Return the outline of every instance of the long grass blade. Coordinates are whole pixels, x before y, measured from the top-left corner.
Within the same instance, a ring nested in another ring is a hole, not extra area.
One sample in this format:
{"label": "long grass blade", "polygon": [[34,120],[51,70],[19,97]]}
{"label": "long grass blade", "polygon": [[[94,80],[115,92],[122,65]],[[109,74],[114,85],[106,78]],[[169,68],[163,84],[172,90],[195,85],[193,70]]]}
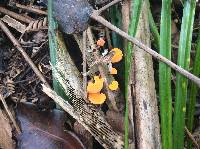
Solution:
{"label": "long grass blade", "polygon": [[[160,36],[156,25],[154,21],[150,7],[150,4],[149,7],[148,16],[150,28],[153,38],[153,44],[157,50],[160,48]],[[149,4],[149,1],[148,2]]]}
{"label": "long grass blade", "polygon": [[[187,107],[187,120],[186,125],[189,131],[192,132],[193,128],[193,124],[194,118],[195,107],[196,99],[199,88],[193,83],[191,83],[189,89],[189,99]],[[194,61],[192,73],[197,76],[199,76],[200,74],[200,28],[199,30],[197,42],[195,57],[195,60]],[[192,149],[192,142],[190,141],[188,141],[188,149]]]}
{"label": "long grass blade", "polygon": [[[168,149],[172,148],[172,106],[171,87],[171,68],[169,67],[165,64],[161,62],[159,64],[159,90],[160,106],[161,126],[162,144],[162,148],[164,149]],[[171,59],[171,0],[162,0],[161,22],[160,33],[160,54],[164,56],[169,59]]]}
{"label": "long grass blade", "polygon": [[[109,9],[109,14],[112,25],[113,24],[120,28],[121,28],[122,24],[122,15],[120,10],[119,12],[119,6],[117,5],[114,6]],[[113,47],[117,47],[122,49],[123,48],[123,44],[122,39],[123,41],[122,37],[117,34],[118,33],[112,32],[112,38],[111,36]]]}
{"label": "long grass blade", "polygon": [[[184,136],[185,116],[186,108],[187,90],[188,82],[186,78],[181,75],[182,74],[177,73],[176,75],[176,79],[175,106],[174,110],[175,110],[174,114],[173,129],[173,148],[176,149],[180,149],[184,148]],[[187,70],[189,69],[190,59],[191,41],[192,37],[193,25],[195,10],[196,4],[196,0],[186,0],[184,4],[183,16],[182,21],[180,37],[178,53],[178,65]]]}

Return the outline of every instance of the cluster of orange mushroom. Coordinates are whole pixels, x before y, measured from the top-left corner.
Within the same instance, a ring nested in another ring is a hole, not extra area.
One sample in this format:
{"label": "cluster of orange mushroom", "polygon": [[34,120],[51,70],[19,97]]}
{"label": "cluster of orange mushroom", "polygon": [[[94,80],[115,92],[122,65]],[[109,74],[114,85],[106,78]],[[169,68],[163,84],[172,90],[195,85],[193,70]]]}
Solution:
{"label": "cluster of orange mushroom", "polygon": [[[95,76],[94,75],[93,80],[89,81],[87,85],[88,100],[93,104],[99,105],[100,104],[104,103],[106,99],[106,95],[103,93],[101,93],[101,91],[103,88],[104,82],[105,80],[99,76]],[[114,54],[111,60],[112,63],[116,63],[122,60],[123,54],[121,50],[117,48],[112,48],[114,49],[110,50],[114,52]],[[119,85],[117,81],[113,81],[109,84],[108,88],[113,91],[117,90]],[[101,39],[97,40],[97,46],[102,47],[104,46],[105,42],[103,38],[99,38]],[[117,74],[117,69],[112,67],[110,71],[110,74],[114,75]]]}

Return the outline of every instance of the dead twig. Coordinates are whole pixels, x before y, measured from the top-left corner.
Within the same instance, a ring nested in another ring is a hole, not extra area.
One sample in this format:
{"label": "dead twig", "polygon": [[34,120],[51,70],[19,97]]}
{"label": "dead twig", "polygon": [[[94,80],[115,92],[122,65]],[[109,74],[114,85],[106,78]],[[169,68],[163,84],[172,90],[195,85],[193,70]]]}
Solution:
{"label": "dead twig", "polygon": [[120,35],[137,46],[145,51],[151,55],[155,58],[161,61],[169,66],[173,69],[181,74],[187,78],[191,80],[200,87],[200,78],[192,74],[186,70],[177,65],[163,56],[158,53],[141,42],[137,39],[129,35],[123,31],[112,24],[106,20],[101,16],[99,15],[99,11],[97,10],[93,10],[93,13],[89,16],[93,19],[102,24],[113,31]]}
{"label": "dead twig", "polygon": [[110,7],[116,4],[121,1],[123,0],[113,0],[113,1],[103,7],[98,10],[99,15],[101,13]]}
{"label": "dead twig", "polygon": [[111,60],[114,55],[114,52],[113,51],[108,54],[109,55],[104,56],[100,56],[99,59],[98,59],[89,65],[90,68],[96,65],[104,63],[104,64],[111,63]]}
{"label": "dead twig", "polygon": [[18,3],[15,3],[14,5],[19,8],[22,9],[23,9],[30,12],[37,13],[35,14],[47,15],[47,12],[45,11],[39,10],[41,9],[34,8],[30,6],[26,6]]}
{"label": "dead twig", "polygon": [[20,135],[21,131],[14,118],[7,105],[5,101],[5,99],[0,93],[0,100],[1,100],[6,111],[8,115],[14,126],[18,135],[19,133]]}
{"label": "dead twig", "polygon": [[[87,67],[86,69],[87,65],[86,52],[87,48],[86,43],[87,39],[86,41],[87,35],[85,30],[83,33],[83,44],[82,42],[83,48],[82,56],[83,62],[83,74],[86,74],[87,72]],[[85,102],[87,98],[87,88],[86,90],[87,86],[87,75],[83,75],[83,86],[84,96],[83,94],[84,98]]]}
{"label": "dead twig", "polygon": [[111,49],[112,49],[111,39],[110,36],[110,32],[108,28],[106,27],[105,29],[106,37],[108,44],[108,48]]}
{"label": "dead twig", "polygon": [[16,19],[26,23],[30,23],[34,20],[32,19],[30,19],[21,15],[18,14],[7,9],[2,7],[0,7],[0,12],[8,15]]}
{"label": "dead twig", "polygon": [[198,149],[199,149],[199,145],[198,144],[191,133],[190,132],[187,128],[186,125],[184,128],[187,135],[192,142],[196,147]]}

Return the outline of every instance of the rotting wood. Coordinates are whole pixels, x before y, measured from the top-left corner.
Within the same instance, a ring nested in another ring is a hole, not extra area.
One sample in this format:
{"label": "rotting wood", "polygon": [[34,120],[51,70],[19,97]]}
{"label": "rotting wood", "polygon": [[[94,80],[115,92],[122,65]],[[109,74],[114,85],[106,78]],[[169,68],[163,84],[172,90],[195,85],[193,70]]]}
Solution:
{"label": "rotting wood", "polygon": [[10,26],[15,29],[21,33],[23,33],[26,29],[26,25],[25,25],[14,19],[7,15],[6,15],[1,19]]}
{"label": "rotting wood", "polygon": [[[135,129],[137,144],[136,148],[141,149],[146,149],[144,148],[153,149],[161,149],[160,131],[159,124],[158,110],[157,103],[155,87],[154,76],[152,57],[152,56],[147,53],[136,46],[134,46],[133,58],[133,62],[134,64],[131,68],[135,71],[134,72],[132,80],[134,81],[132,85],[134,89],[133,90],[134,94],[135,92],[135,97],[134,101],[135,111],[134,115],[135,119]],[[150,34],[148,20],[148,8],[146,2],[144,2],[142,6],[142,9],[137,30],[136,37],[137,38],[144,42],[146,45],[150,46]]]}

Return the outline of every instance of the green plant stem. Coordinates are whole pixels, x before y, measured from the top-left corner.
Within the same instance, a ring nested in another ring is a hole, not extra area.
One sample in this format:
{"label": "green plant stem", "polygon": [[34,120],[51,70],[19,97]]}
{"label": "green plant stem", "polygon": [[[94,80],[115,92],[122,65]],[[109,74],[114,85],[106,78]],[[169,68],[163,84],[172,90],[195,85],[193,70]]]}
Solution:
{"label": "green plant stem", "polygon": [[[122,23],[122,18],[121,11],[119,11],[118,5],[116,5],[112,7],[109,9],[109,11],[111,22],[111,23],[117,26],[117,27],[121,27]],[[112,32],[112,38],[111,36],[113,47],[117,47],[122,49],[123,47],[123,43],[121,41],[124,39],[116,33],[114,32]]]}
{"label": "green plant stem", "polygon": [[150,8],[149,6],[148,15],[149,23],[151,32],[153,36],[153,43],[156,49],[158,50],[160,47],[160,36],[156,25],[153,18],[152,13],[150,9]]}
{"label": "green plant stem", "polygon": [[[199,88],[196,86],[197,85],[191,82],[189,89],[189,99],[187,107],[187,120],[186,125],[189,131],[192,132],[193,128],[194,115],[195,109],[196,98]],[[197,42],[196,51],[195,55],[196,54],[194,62],[193,67],[192,73],[196,75],[197,76],[199,76],[200,74],[200,28],[199,30]],[[190,139],[188,142],[188,149],[192,149],[192,142]]]}
{"label": "green plant stem", "polygon": [[[159,64],[159,90],[160,106],[161,126],[162,149],[171,149],[172,147],[172,106],[171,87],[171,68],[165,64],[161,62]],[[160,35],[160,54],[164,56],[170,60],[171,58],[171,0],[162,0],[161,22]],[[157,42],[159,41],[157,38]]]}
{"label": "green plant stem", "polygon": [[[187,89],[187,85],[188,83],[187,78],[183,77],[181,74],[177,73],[176,76],[176,92],[174,113],[173,132],[173,148],[176,149],[183,149],[184,147],[184,136],[185,116],[186,109]],[[183,16],[182,21],[180,37],[178,53],[178,65],[187,70],[189,69],[190,59],[191,42],[192,36],[193,26],[194,16],[195,12],[196,0],[186,0],[184,4]]]}
{"label": "green plant stem", "polygon": [[[128,94],[129,80],[131,67],[132,59],[132,52],[133,48],[132,43],[128,43],[128,47],[125,51],[125,98],[126,102],[125,117],[125,149],[128,149],[128,130],[129,126],[128,113],[128,98],[129,92]],[[130,13],[131,18],[129,26],[129,35],[134,36],[136,35],[137,27],[141,11],[141,7],[143,2],[143,0],[131,0],[132,6],[131,11],[131,15]]]}

